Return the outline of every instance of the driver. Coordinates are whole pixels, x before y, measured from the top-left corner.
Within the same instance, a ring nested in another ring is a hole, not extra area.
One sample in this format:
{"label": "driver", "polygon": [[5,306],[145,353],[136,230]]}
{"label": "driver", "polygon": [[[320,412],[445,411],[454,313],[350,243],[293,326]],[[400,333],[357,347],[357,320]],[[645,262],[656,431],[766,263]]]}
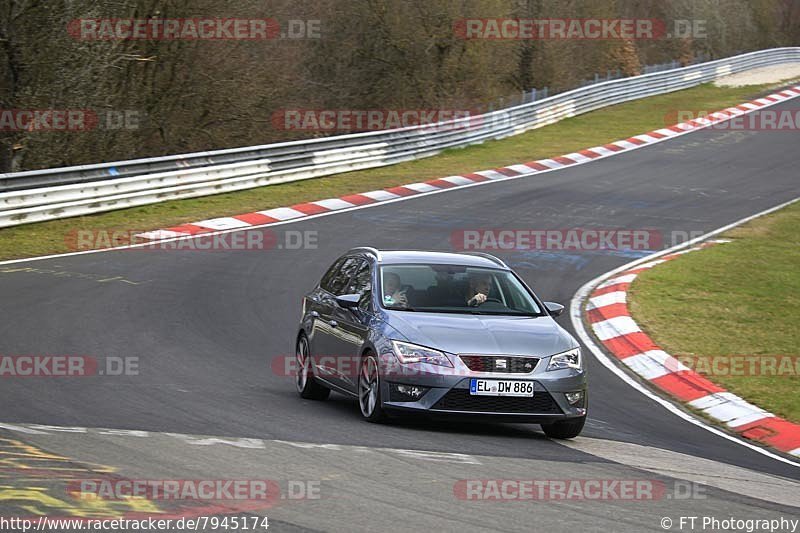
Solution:
{"label": "driver", "polygon": [[478,306],[487,301],[491,286],[491,278],[490,274],[484,273],[471,273],[469,276],[469,285],[466,297],[466,302],[467,306]]}

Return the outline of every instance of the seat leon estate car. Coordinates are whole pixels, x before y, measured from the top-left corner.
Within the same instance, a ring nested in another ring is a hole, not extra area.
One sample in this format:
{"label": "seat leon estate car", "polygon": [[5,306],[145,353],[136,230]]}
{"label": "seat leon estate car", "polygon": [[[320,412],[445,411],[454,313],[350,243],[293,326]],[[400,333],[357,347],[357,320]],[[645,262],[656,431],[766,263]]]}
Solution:
{"label": "seat leon estate car", "polygon": [[581,432],[588,412],[587,375],[579,343],[553,320],[565,309],[561,304],[541,301],[522,279],[499,259],[487,254],[410,251],[380,251],[373,248],[354,248],[335,261],[312,291],[303,297],[302,318],[296,336],[296,386],[303,399],[326,400],[332,390],[357,398],[363,418],[375,422],[396,414],[473,418],[541,424],[545,433],[552,438],[573,438]]}

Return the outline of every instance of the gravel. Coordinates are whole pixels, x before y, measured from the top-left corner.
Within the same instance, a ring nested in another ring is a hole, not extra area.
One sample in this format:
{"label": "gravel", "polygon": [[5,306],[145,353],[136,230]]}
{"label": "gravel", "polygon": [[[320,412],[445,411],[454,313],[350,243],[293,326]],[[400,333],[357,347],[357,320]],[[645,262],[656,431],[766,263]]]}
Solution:
{"label": "gravel", "polygon": [[800,63],[778,65],[762,67],[731,75],[720,78],[714,82],[716,86],[725,87],[739,87],[749,85],[757,85],[771,83],[776,83],[785,80],[800,78]]}

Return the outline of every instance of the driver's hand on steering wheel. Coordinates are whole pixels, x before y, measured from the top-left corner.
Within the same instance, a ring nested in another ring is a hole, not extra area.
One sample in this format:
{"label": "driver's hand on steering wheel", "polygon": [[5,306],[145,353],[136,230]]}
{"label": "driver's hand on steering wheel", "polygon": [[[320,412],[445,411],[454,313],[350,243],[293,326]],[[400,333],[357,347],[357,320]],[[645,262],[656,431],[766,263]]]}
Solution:
{"label": "driver's hand on steering wheel", "polygon": [[482,304],[485,303],[488,297],[485,294],[481,293],[476,293],[467,303],[471,306],[477,306]]}

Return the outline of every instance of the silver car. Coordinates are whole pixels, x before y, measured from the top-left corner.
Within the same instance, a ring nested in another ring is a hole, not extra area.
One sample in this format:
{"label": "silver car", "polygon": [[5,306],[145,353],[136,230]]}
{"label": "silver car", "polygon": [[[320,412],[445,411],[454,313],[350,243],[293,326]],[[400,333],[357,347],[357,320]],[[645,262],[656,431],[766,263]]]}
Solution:
{"label": "silver car", "polygon": [[407,414],[454,417],[481,417],[489,420],[539,423],[550,438],[573,438],[581,432],[588,412],[587,374],[580,346],[554,319],[565,309],[560,303],[542,302],[518,275],[497,258],[487,254],[447,253],[412,251],[380,251],[373,248],[354,248],[335,261],[314,289],[303,298],[302,317],[296,336],[297,389],[304,399],[326,400],[332,390],[357,398],[363,418],[374,423],[392,415]]}

